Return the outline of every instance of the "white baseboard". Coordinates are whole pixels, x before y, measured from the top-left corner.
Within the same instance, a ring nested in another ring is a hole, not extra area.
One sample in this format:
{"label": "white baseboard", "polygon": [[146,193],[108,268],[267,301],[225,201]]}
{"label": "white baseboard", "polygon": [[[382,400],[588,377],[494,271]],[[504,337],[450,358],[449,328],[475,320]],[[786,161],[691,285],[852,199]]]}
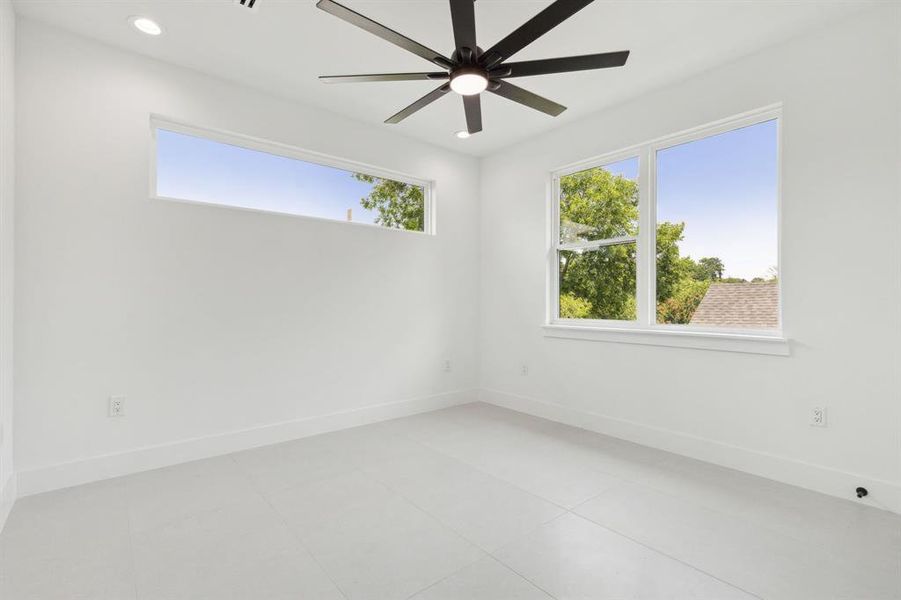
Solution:
{"label": "white baseboard", "polygon": [[17,496],[17,477],[16,473],[12,473],[6,482],[0,483],[0,534],[2,532]]}
{"label": "white baseboard", "polygon": [[20,497],[201,459],[324,433],[406,416],[476,401],[477,394],[474,390],[451,392],[425,397],[370,406],[323,415],[136,449],[120,453],[97,456],[75,461],[45,466],[18,472],[18,493]]}
{"label": "white baseboard", "polygon": [[[575,409],[533,398],[491,390],[470,391],[466,390],[371,406],[215,435],[186,440],[25,470],[13,475],[0,491],[0,531],[18,493],[19,497],[229,453],[472,402],[476,399],[510,409],[738,470],[785,483],[901,513],[901,484],[847,472],[622,419]],[[869,489],[870,495],[858,501],[852,493],[859,484]]]}
{"label": "white baseboard", "polygon": [[[481,390],[478,397],[481,401],[517,411],[674,453],[796,486],[865,504],[901,514],[901,483],[874,478],[758,451],[635,422],[571,408],[538,399],[491,390]],[[859,501],[854,494],[855,488],[862,485],[868,489],[870,495]]]}

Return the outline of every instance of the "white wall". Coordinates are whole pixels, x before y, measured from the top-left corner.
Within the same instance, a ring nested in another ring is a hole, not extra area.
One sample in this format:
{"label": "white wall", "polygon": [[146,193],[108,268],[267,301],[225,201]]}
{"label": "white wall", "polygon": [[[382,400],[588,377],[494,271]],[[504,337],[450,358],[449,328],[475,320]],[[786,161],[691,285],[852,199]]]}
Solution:
{"label": "white wall", "polygon": [[15,16],[10,0],[0,0],[0,530],[15,493],[13,474],[13,342],[14,268],[14,140],[15,136],[14,107]]}
{"label": "white wall", "polygon": [[[483,160],[482,188],[481,339],[481,381],[483,398],[846,497],[852,496],[856,482],[870,487],[872,501],[901,510],[901,403],[899,399],[899,334],[901,330],[899,183],[899,96],[898,9],[896,5],[860,16],[647,95]],[[792,341],[792,356],[782,357],[544,338],[547,173],[563,165],[777,102],[784,102],[783,269],[785,331]],[[806,424],[806,410],[815,404],[829,407],[829,428],[812,428]],[[531,366],[527,377],[519,373],[523,362]]]}
{"label": "white wall", "polygon": [[[186,70],[120,51],[23,19],[19,24],[18,66],[17,357],[16,461],[23,493],[246,445],[272,441],[316,429],[321,425],[274,428],[270,432],[196,442],[197,438],[408,400],[417,402],[361,413],[362,420],[464,400],[476,384],[478,161],[398,136],[384,128],[364,125]],[[192,124],[242,133],[436,180],[438,236],[148,199],[149,113],[157,113]],[[108,396],[127,395],[126,418],[106,418]],[[186,440],[187,446],[92,460],[87,459]],[[322,427],[348,425],[354,415],[323,421]],[[452,360],[452,371],[443,372],[444,359]]]}

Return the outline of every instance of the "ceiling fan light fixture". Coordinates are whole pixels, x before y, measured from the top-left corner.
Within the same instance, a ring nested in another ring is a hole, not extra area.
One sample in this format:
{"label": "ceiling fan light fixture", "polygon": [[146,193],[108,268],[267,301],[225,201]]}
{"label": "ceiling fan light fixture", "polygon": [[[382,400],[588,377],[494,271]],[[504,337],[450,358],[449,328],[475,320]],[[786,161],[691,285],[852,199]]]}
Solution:
{"label": "ceiling fan light fixture", "polygon": [[456,70],[451,76],[450,87],[455,92],[461,95],[468,96],[479,94],[487,89],[489,83],[486,74],[481,70],[474,68],[465,68]]}

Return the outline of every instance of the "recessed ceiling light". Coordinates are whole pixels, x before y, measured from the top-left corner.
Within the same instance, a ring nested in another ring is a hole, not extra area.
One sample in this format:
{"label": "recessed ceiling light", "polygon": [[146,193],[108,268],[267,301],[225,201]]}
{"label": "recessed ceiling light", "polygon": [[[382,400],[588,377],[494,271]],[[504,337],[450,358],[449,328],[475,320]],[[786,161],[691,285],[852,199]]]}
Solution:
{"label": "recessed ceiling light", "polygon": [[134,16],[129,18],[129,22],[139,31],[150,36],[160,36],[163,32],[162,27],[152,19],[140,16]]}
{"label": "recessed ceiling light", "polygon": [[460,139],[465,139],[470,137],[472,135],[466,130],[462,130],[455,132],[455,136]]}

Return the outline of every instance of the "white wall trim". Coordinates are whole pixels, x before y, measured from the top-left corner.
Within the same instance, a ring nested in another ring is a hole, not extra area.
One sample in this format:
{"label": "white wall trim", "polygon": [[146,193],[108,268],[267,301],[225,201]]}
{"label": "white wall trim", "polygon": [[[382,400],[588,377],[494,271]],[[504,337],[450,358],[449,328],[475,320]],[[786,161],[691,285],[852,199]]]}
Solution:
{"label": "white wall trim", "polygon": [[7,481],[0,485],[0,534],[2,532],[17,496],[17,477],[16,473],[12,473],[7,480]]}
{"label": "white wall trim", "polygon": [[413,399],[391,402],[235,431],[140,448],[124,452],[98,456],[25,470],[18,472],[18,493],[20,497],[116,477],[286,441],[468,403],[476,400],[477,393],[473,390],[461,390]]}
{"label": "white wall trim", "polygon": [[[901,514],[901,482],[894,482],[839,470],[666,429],[568,407],[538,399],[492,390],[479,391],[479,399],[484,402],[655,448],[797,486]],[[866,487],[870,494],[860,501],[852,494],[858,485]]]}
{"label": "white wall trim", "polygon": [[677,326],[645,327],[632,327],[625,325],[619,327],[569,324],[573,320],[558,320],[542,327],[543,335],[550,338],[555,338],[602,342],[610,342],[736,352],[782,356],[790,356],[790,341],[779,335],[769,335],[754,332],[745,334],[681,329]]}

